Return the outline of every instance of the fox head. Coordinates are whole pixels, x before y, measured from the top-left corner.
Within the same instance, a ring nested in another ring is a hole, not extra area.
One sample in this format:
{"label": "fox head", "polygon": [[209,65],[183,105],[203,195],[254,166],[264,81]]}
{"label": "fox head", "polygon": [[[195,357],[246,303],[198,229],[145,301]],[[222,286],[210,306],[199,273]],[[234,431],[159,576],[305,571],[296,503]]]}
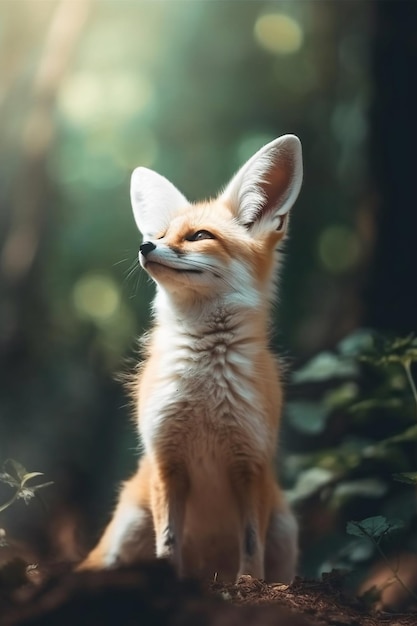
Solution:
{"label": "fox head", "polygon": [[294,135],[284,135],[266,145],[244,164],[216,199],[199,203],[191,203],[164,177],[148,169],[140,167],[133,172],[131,183],[131,200],[136,223],[143,236],[139,254],[140,263],[156,283],[159,292],[164,292],[171,300],[184,302],[201,301],[217,298],[252,307],[271,297],[281,244],[288,230],[289,212],[299,193],[302,181],[302,157],[300,140]]}

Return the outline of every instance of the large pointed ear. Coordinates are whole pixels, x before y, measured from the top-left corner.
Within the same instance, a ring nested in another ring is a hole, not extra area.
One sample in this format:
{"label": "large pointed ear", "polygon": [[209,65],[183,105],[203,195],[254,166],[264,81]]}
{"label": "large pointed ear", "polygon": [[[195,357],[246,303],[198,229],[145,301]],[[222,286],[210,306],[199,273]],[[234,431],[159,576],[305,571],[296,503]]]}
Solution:
{"label": "large pointed ear", "polygon": [[229,205],[239,222],[255,233],[267,232],[273,230],[285,230],[287,215],[298,195],[302,184],[302,153],[300,140],[295,135],[284,135],[261,148],[235,175],[220,197]]}
{"label": "large pointed ear", "polygon": [[179,192],[175,186],[164,177],[151,170],[141,167],[137,167],[134,171],[131,178],[131,187],[130,192],[133,211],[136,223],[138,228],[143,235],[145,239],[151,239],[165,231],[177,211],[188,204],[186,198]]}

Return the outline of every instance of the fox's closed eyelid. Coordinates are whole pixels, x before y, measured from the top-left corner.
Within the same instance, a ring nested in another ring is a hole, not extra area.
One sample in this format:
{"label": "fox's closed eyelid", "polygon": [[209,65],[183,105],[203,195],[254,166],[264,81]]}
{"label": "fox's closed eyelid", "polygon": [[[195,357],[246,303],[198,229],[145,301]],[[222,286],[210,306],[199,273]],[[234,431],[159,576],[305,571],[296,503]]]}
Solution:
{"label": "fox's closed eyelid", "polygon": [[209,231],[204,229],[200,229],[200,230],[193,232],[190,233],[184,237],[185,240],[191,242],[209,239],[216,239],[216,237]]}
{"label": "fox's closed eyelid", "polygon": [[279,231],[283,230],[283,229],[285,225],[286,219],[286,215],[282,216],[279,216],[279,222],[278,226],[276,230]]}

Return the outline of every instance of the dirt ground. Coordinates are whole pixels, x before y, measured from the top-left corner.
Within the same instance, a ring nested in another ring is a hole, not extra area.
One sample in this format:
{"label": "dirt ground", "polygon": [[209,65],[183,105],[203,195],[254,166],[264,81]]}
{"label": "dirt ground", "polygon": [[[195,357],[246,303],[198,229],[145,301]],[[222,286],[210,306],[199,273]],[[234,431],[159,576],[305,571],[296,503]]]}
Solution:
{"label": "dirt ground", "polygon": [[341,589],[341,578],[336,574],[327,575],[320,581],[297,579],[290,585],[270,584],[244,576],[235,585],[226,585],[215,582],[204,588],[193,581],[179,581],[169,566],[162,561],[145,563],[133,569],[98,572],[72,573],[68,565],[28,565],[16,559],[0,569],[0,625],[5,626],[90,626],[99,625],[132,626],[137,624],[179,626],[318,626],[330,625],[353,626],[417,626],[417,612],[399,613],[376,612],[357,599],[344,595]]}

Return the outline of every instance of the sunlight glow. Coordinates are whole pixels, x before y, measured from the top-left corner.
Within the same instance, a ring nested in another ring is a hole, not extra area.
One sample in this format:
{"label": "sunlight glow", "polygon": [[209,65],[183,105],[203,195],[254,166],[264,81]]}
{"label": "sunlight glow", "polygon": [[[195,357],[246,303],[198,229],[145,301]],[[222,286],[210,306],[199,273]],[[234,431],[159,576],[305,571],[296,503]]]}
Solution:
{"label": "sunlight glow", "polygon": [[153,98],[153,87],[147,78],[137,73],[124,72],[120,73],[110,72],[96,72],[84,71],[73,74],[66,79],[59,94],[58,103],[61,110],[68,119],[74,123],[83,126],[105,117],[112,119],[121,118],[140,113],[149,105]]}
{"label": "sunlight glow", "polygon": [[324,229],[320,236],[318,243],[318,251],[320,260],[322,264],[329,272],[337,274],[351,269],[357,262],[360,256],[360,242],[355,232],[349,227],[342,225],[333,225]]}
{"label": "sunlight glow", "polygon": [[269,52],[280,55],[285,55],[295,53],[301,48],[303,41],[303,33],[300,24],[293,18],[287,15],[280,13],[270,13],[261,15],[257,20],[254,27],[254,35],[257,42],[265,49]]}
{"label": "sunlight glow", "polygon": [[112,279],[107,276],[88,273],[81,277],[74,286],[73,293],[73,299],[75,307],[80,317],[86,317],[92,319],[97,322],[108,319],[115,314],[120,306],[120,294],[118,288]]}

